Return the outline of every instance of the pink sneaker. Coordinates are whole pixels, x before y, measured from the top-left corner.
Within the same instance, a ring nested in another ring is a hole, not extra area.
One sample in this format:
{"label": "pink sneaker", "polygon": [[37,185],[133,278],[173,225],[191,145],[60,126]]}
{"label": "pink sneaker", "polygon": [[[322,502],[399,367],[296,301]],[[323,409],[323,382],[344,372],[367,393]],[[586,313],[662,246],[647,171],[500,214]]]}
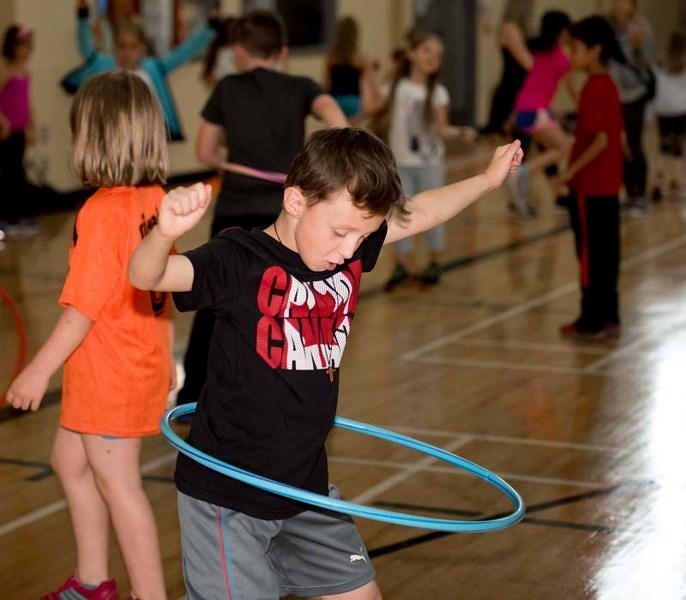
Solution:
{"label": "pink sneaker", "polygon": [[116,588],[116,582],[114,579],[101,582],[96,588],[88,589],[79,579],[75,570],[65,582],[56,590],[40,597],[40,600],[69,600],[73,598],[77,598],[85,600],[120,600]]}

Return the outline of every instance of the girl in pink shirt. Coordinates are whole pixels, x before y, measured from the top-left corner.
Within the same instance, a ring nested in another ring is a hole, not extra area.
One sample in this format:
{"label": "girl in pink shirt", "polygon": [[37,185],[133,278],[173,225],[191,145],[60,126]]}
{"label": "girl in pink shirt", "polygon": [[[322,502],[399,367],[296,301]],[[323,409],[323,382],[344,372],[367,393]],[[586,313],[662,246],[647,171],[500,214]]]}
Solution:
{"label": "girl in pink shirt", "polygon": [[571,71],[571,62],[563,47],[568,35],[567,30],[570,20],[567,14],[557,11],[548,11],[542,16],[540,36],[530,44],[533,56],[533,64],[517,96],[515,103],[516,129],[528,136],[543,150],[530,159],[508,178],[508,188],[510,192],[512,207],[522,216],[535,216],[535,211],[528,202],[528,182],[531,174],[540,171],[553,164],[568,153],[571,143],[571,137],[565,133],[550,108],[561,80],[568,82],[568,90],[576,103],[576,92],[566,76]]}
{"label": "girl in pink shirt", "polygon": [[33,140],[33,126],[30,99],[30,77],[27,66],[33,47],[33,31],[18,25],[10,25],[5,32],[2,45],[2,58],[0,62],[0,187],[3,191],[3,199],[0,203],[0,228],[10,234],[37,234],[37,227],[34,221],[23,218],[22,208],[26,203],[26,179],[23,164],[26,145]]}

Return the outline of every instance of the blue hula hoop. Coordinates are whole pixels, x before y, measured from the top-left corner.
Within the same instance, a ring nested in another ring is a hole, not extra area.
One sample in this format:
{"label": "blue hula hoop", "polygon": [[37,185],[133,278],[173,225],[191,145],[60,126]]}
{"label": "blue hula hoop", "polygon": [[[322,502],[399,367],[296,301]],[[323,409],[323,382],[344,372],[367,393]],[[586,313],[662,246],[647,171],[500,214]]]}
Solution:
{"label": "blue hula hoop", "polygon": [[222,474],[265,491],[321,508],[356,516],[400,525],[440,531],[471,533],[496,531],[513,525],[522,519],[525,513],[525,506],[521,497],[506,481],[480,465],[431,445],[397,433],[364,423],[340,417],[335,417],[334,426],[374,437],[407,447],[446,462],[476,476],[505,494],[515,507],[510,514],[484,520],[451,520],[413,515],[366,506],[310,492],[257,475],[219,460],[193,447],[180,438],[171,427],[171,421],[179,417],[196,412],[196,402],[177,406],[166,412],[160,424],[162,434],[173,447],[199,463]]}

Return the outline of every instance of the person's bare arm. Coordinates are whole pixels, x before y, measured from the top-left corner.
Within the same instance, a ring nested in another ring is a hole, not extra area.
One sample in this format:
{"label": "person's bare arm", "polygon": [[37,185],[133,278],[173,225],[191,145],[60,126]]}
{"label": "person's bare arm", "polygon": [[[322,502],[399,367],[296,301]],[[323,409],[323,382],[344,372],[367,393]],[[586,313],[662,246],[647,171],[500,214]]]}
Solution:
{"label": "person's bare arm", "polygon": [[449,123],[448,109],[448,105],[443,105],[436,108],[435,112],[436,118],[436,128],[439,135],[442,139],[447,141],[461,139],[469,143],[474,142],[478,136],[477,132],[474,128],[466,126],[457,126]]}
{"label": "person's bare arm", "polygon": [[364,65],[360,78],[360,93],[363,116],[370,116],[374,115],[386,107],[386,100],[381,92],[376,80],[378,65],[368,60]]}
{"label": "person's bare arm", "polygon": [[197,134],[195,147],[197,159],[204,164],[214,169],[220,169],[222,164],[227,159],[223,128],[219,125],[210,122],[203,119]]}
{"label": "person's bare arm", "polygon": [[561,181],[565,183],[571,180],[574,176],[603,152],[608,144],[608,136],[606,132],[599,132],[594,138],[590,145],[572,162],[561,176]]}
{"label": "person's bare arm", "polygon": [[92,327],[93,321],[71,306],[67,306],[63,311],[49,337],[33,359],[16,378],[12,383],[6,395],[6,400],[13,408],[36,411],[39,407],[49,384],[50,378],[82,342]]}
{"label": "person's bare arm", "polygon": [[483,173],[461,181],[438,188],[421,192],[410,199],[405,206],[410,213],[404,221],[399,218],[391,218],[388,225],[388,231],[384,244],[391,243],[427,230],[452,218],[482,196],[500,186],[510,172],[518,167],[523,157],[520,140],[496,148],[491,162]]}
{"label": "person's bare arm", "polygon": [[211,186],[199,183],[187,188],[177,188],[166,194],[162,200],[157,224],[138,245],[129,262],[128,273],[130,284],[141,290],[168,291],[189,291],[192,287],[194,276],[193,265],[187,257],[180,255],[169,255],[170,251],[177,239],[196,225],[205,213],[210,203],[212,195]]}
{"label": "person's bare arm", "polygon": [[570,98],[574,105],[578,105],[580,93],[574,80],[573,72],[569,72],[563,77],[565,87]]}
{"label": "person's bare arm", "polygon": [[348,127],[349,124],[343,112],[331,95],[327,94],[319,94],[312,102],[310,112],[313,115],[329,127]]}
{"label": "person's bare arm", "polygon": [[527,71],[531,69],[533,62],[533,57],[526,43],[526,39],[518,26],[511,22],[506,22],[501,26],[500,35],[500,42],[501,46],[508,50],[521,67]]}

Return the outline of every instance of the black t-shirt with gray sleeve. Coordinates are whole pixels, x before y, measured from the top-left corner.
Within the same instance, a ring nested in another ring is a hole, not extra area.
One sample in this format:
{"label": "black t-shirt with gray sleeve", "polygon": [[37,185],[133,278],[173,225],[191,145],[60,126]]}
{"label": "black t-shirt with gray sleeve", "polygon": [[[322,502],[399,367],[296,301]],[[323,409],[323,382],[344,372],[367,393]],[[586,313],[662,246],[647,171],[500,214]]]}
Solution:
{"label": "black t-shirt with gray sleeve", "polygon": [[[326,369],[333,363],[338,369],[356,309],[361,274],[374,268],[388,229],[385,223],[362,243],[352,258],[332,271],[318,272],[309,270],[298,255],[261,230],[228,229],[200,248],[185,253],[194,266],[193,290],[173,295],[179,311],[213,309],[217,318],[210,346],[207,381],[201,393],[187,442],[199,450],[250,472],[320,494],[328,494],[328,469],[324,444],[335,417],[338,394],[338,371],[332,383]],[[307,509],[304,505],[242,483],[213,471],[180,453],[175,474],[178,489],[189,496],[264,519],[285,519]]]}
{"label": "black t-shirt with gray sleeve", "polygon": [[[224,129],[230,162],[257,169],[287,174],[294,156],[303,148],[305,134],[305,120],[311,111],[312,101],[324,92],[318,84],[308,77],[290,75],[273,70],[258,68],[245,73],[230,75],[219,81],[201,113],[205,120]],[[251,214],[277,216],[281,207],[284,185],[244,175],[224,172],[222,187],[215,209],[215,214],[222,217]]]}

